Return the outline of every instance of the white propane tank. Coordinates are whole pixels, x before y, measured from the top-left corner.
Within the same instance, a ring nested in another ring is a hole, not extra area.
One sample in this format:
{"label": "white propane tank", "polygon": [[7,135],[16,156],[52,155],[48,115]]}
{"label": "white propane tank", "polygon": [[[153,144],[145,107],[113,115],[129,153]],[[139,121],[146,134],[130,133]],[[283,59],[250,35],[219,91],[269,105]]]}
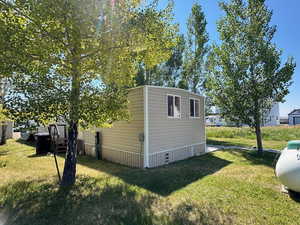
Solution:
{"label": "white propane tank", "polygon": [[288,146],[282,151],[275,168],[276,175],[282,184],[288,188],[288,189],[296,192],[300,192],[300,141],[290,141],[289,143],[288,141]]}

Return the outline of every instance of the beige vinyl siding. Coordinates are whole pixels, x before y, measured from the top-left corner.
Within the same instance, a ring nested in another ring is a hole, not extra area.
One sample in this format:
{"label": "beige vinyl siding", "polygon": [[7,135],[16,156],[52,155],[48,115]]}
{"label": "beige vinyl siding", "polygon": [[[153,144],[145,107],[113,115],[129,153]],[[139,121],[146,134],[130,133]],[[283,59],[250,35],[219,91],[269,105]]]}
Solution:
{"label": "beige vinyl siding", "polygon": [[[143,159],[143,147],[139,141],[139,134],[144,132],[144,110],[143,87],[130,90],[128,97],[129,102],[128,107],[131,116],[130,121],[123,121],[115,122],[111,128],[98,128],[93,131],[83,131],[81,137],[85,142],[87,154],[95,155],[95,150],[94,148],[95,144],[95,132],[99,130],[102,134],[102,148],[103,158],[111,161],[130,166],[135,167],[141,167]],[[140,154],[142,150],[142,155]]]}
{"label": "beige vinyl siding", "polygon": [[[149,86],[148,89],[149,133],[149,159],[150,167],[152,167],[179,160],[203,153],[205,150],[205,134],[204,111],[204,97],[199,96],[180,89],[164,88],[153,87]],[[168,118],[167,99],[167,94],[179,96],[181,97],[181,118]],[[190,107],[189,102],[190,98],[198,99],[200,104],[200,118],[190,118]]]}

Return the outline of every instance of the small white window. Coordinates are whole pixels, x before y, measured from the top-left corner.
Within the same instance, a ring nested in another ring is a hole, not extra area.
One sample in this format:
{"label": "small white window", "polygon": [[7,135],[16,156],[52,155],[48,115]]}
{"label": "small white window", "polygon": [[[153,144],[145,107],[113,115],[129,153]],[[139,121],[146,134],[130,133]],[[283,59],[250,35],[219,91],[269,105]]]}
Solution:
{"label": "small white window", "polygon": [[200,116],[200,103],[198,99],[192,99],[191,97],[190,102],[190,117],[197,118],[201,117]]}
{"label": "small white window", "polygon": [[181,116],[180,112],[181,110],[181,100],[180,96],[171,95],[167,95],[168,111],[168,117],[175,118],[180,118]]}

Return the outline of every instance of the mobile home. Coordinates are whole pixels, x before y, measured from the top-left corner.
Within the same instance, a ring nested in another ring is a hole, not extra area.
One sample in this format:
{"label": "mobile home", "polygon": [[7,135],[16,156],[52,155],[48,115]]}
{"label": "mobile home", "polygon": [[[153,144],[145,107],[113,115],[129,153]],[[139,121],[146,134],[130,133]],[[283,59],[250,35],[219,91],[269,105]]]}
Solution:
{"label": "mobile home", "polygon": [[290,114],[289,112],[288,116],[289,125],[300,125],[300,109],[297,109],[293,110]]}
{"label": "mobile home", "polygon": [[103,159],[133,167],[150,168],[159,166],[201,154],[206,151],[205,125],[204,105],[205,103],[205,97],[201,96],[182,89],[174,88],[167,88],[155,86],[141,86],[130,90],[128,96],[129,103],[128,108],[131,115],[131,120],[115,122],[111,128],[97,128],[92,131],[81,131],[79,138],[84,140],[86,154],[95,155],[95,136],[96,132],[101,132],[101,155]]}

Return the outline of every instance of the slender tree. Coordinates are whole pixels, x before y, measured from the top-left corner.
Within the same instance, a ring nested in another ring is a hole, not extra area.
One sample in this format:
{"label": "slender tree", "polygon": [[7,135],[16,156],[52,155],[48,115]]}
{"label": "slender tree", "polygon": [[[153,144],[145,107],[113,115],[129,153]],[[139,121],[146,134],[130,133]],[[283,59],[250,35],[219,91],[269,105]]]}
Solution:
{"label": "slender tree", "polygon": [[205,80],[206,68],[206,56],[209,50],[208,43],[208,35],[206,29],[207,22],[204,13],[200,4],[197,2],[192,6],[192,10],[187,23],[188,31],[186,37],[182,35],[178,37],[178,44],[173,48],[171,57],[165,62],[150,69],[145,68],[142,64],[136,77],[137,85],[141,85],[145,84],[174,87],[177,87],[190,90],[196,93],[199,93],[201,88],[203,91],[203,84]]}
{"label": "slender tree", "polygon": [[192,7],[192,11],[189,17],[187,25],[188,30],[187,35],[187,46],[185,54],[184,65],[184,69],[181,84],[184,87],[188,87],[192,92],[198,93],[200,88],[202,88],[205,77],[205,72],[206,56],[209,50],[208,43],[208,34],[206,30],[207,21],[206,20],[205,15],[200,4],[197,1]]}
{"label": "slender tree", "polygon": [[[149,68],[170,57],[170,50],[174,45],[176,28],[171,22],[170,7],[158,11],[156,2],[140,6],[140,0],[41,0],[0,0],[0,22],[1,44],[5,44],[5,48],[1,46],[3,53],[0,58],[0,73],[6,76],[11,76],[14,83],[15,102],[26,100],[24,105],[25,112],[19,107],[14,108],[15,115],[27,113],[27,118],[33,115],[39,119],[44,118],[53,119],[63,114],[68,125],[68,145],[62,181],[62,186],[74,185],[76,170],[76,157],[78,126],[100,126],[105,123],[124,118],[124,94],[118,94],[131,84],[132,76],[135,72],[137,61],[143,61]],[[33,86],[26,86],[27,81]],[[113,100],[110,105],[107,99]],[[41,96],[36,93],[40,92]]]}
{"label": "slender tree", "polygon": [[267,7],[264,0],[232,0],[228,3],[222,1],[219,6],[225,11],[225,16],[219,21],[217,26],[221,41],[220,45],[214,45],[211,53],[209,57],[210,65],[210,74],[208,84],[208,89],[215,105],[219,107],[223,115],[233,121],[246,124],[255,129],[257,141],[257,145],[259,153],[263,151],[261,128],[261,123],[264,113],[270,110],[274,102],[283,102],[285,97],[288,93],[295,67],[296,66],[292,58],[288,59],[286,63],[281,66],[281,51],[278,50],[272,40],[276,31],[276,26],[269,26],[272,16],[272,12]]}

